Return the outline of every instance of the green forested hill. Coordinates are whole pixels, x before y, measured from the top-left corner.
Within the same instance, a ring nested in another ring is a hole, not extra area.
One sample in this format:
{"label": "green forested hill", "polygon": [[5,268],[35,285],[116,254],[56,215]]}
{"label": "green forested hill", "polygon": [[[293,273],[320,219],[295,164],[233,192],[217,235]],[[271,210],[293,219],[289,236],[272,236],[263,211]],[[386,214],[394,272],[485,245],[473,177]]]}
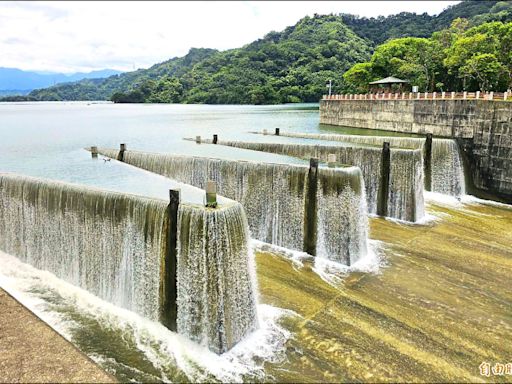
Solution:
{"label": "green forested hill", "polygon": [[500,1],[465,1],[450,7],[438,15],[431,16],[426,13],[419,14],[404,12],[386,17],[382,16],[375,18],[358,17],[350,14],[341,14],[343,22],[357,34],[362,37],[370,41],[373,45],[378,45],[390,39],[405,37],[430,37],[433,32],[449,27],[454,19],[459,18],[471,19],[476,24],[491,21],[505,21],[503,16],[511,16],[498,13],[503,9],[496,5]]}
{"label": "green forested hill", "polygon": [[40,100],[104,100],[111,99],[117,102],[202,103],[223,104],[263,104],[317,101],[325,91],[325,80],[334,79],[334,91],[341,91],[345,86],[342,74],[355,64],[368,61],[377,45],[387,39],[407,36],[420,37],[430,36],[432,32],[449,26],[452,20],[460,16],[469,18],[471,23],[477,24],[491,20],[507,20],[512,13],[505,2],[487,1],[465,1],[435,16],[419,15],[408,13],[374,19],[360,18],[348,15],[317,15],[303,18],[295,25],[287,28],[281,32],[270,32],[265,37],[238,49],[223,51],[208,49],[193,49],[184,57],[171,59],[151,67],[103,79],[86,80],[75,83],[64,84],[31,92],[29,98]]}
{"label": "green forested hill", "polygon": [[325,92],[325,79],[337,77],[355,63],[368,60],[371,54],[371,46],[342,23],[341,18],[336,16],[317,16],[304,18],[294,25],[281,32],[271,32],[263,38],[241,48],[221,52],[202,49],[192,49],[184,58],[176,58],[156,65],[146,70],[140,70],[97,81],[86,81],[58,86],[32,92],[30,96],[43,100],[78,100],[107,99],[113,96],[115,101],[138,102],[232,103],[253,104],[310,101],[317,101],[319,96]]}

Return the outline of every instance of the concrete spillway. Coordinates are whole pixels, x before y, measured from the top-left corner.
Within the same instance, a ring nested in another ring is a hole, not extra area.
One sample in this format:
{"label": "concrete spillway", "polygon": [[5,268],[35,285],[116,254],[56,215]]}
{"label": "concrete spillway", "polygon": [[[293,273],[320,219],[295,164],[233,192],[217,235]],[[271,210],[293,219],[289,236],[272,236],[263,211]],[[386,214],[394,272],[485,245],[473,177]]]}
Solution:
{"label": "concrete spillway", "polygon": [[[176,218],[172,219],[171,206],[167,201],[120,193],[104,191],[76,185],[8,174],[0,174],[0,249],[40,269],[47,270],[61,278],[88,291],[105,300],[133,311],[149,319],[177,327],[179,332],[218,353],[228,350],[256,327],[256,306],[251,255],[248,244],[249,240],[247,222],[243,208],[236,201],[214,210],[191,204],[178,204]],[[172,235],[176,240],[174,251],[170,247]],[[175,251],[175,261],[168,255]],[[178,233],[172,234],[171,227],[175,227]]]}
{"label": "concrete spillway", "polygon": [[[457,143],[451,139],[440,139],[434,138],[432,142],[431,165],[431,191],[454,196],[460,196],[465,194],[465,179],[461,155]],[[281,132],[278,135],[287,137],[334,141],[359,144],[363,145],[382,146],[383,142],[389,142],[392,148],[421,149],[425,158],[426,154],[426,140],[421,138],[383,136],[373,136],[330,134],[324,134],[293,132]]]}
{"label": "concrete spillway", "polygon": [[[420,221],[424,216],[423,179],[423,162],[422,151],[418,149],[397,149],[391,148],[390,152],[389,173],[389,180],[385,181],[387,193],[383,191],[382,159],[383,153],[382,149],[375,147],[295,144],[230,141],[218,141],[216,145],[225,145],[244,149],[260,151],[307,159],[312,158],[317,158],[324,162],[328,161],[328,154],[335,154],[338,162],[342,164],[346,164],[359,167],[363,175],[367,201],[368,211],[374,214],[381,212],[385,212],[384,216],[412,222]],[[380,201],[386,207],[379,207],[379,193],[386,194]],[[211,143],[210,139],[202,142]]]}
{"label": "concrete spillway", "polygon": [[[259,240],[287,248],[302,251],[349,265],[366,255],[367,229],[367,212],[364,183],[361,172],[357,167],[337,168],[317,168],[311,176],[312,169],[306,166],[263,163],[130,151],[125,151],[123,157],[125,163],[201,188],[205,187],[207,179],[216,180],[218,193],[241,203],[246,211],[252,236]],[[118,158],[118,151],[113,149],[99,149],[99,153],[112,158]]]}

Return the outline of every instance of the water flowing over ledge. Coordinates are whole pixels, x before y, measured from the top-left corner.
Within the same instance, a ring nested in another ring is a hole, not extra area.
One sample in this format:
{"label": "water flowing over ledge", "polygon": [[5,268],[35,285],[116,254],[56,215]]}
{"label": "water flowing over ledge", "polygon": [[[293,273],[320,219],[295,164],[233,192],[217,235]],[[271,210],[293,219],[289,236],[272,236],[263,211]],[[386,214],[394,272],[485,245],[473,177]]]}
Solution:
{"label": "water flowing over ledge", "polygon": [[[431,191],[452,196],[461,196],[465,194],[465,179],[461,155],[457,143],[451,139],[445,139],[433,138],[432,143],[432,147],[431,178],[432,182]],[[422,138],[383,136],[374,136],[331,134],[324,134],[293,132],[286,132],[280,131],[278,135],[286,137],[333,141],[349,143],[354,143],[363,145],[382,146],[383,142],[389,142],[392,147],[407,149],[421,149],[425,158],[425,144],[426,140]]]}
{"label": "water flowing over ledge", "polygon": [[[363,175],[367,201],[368,211],[373,214],[378,213],[378,200],[382,179],[381,171],[382,161],[382,149],[374,147],[361,147],[297,144],[226,141],[220,141],[216,144],[251,150],[273,153],[306,159],[317,158],[327,163],[329,154],[335,154],[338,163],[359,167]],[[399,149],[391,149],[390,179],[386,210],[386,216],[405,221],[416,222],[422,219],[424,215],[423,192],[423,159],[421,150]],[[404,173],[411,177],[407,178],[397,172]],[[211,140],[203,140],[201,141],[210,144]]]}
{"label": "water flowing over ledge", "polygon": [[[299,251],[305,250],[313,254],[348,265],[365,256],[367,236],[367,212],[364,183],[361,171],[355,167],[328,169],[320,167],[312,185],[310,178],[310,170],[307,166],[252,162],[134,151],[124,151],[123,162],[200,188],[204,187],[208,179],[217,181],[217,192],[221,195],[240,202],[246,211],[252,237],[264,242]],[[99,148],[99,153],[112,158],[117,158],[118,150]],[[309,245],[314,248],[304,249]]]}
{"label": "water flowing over ledge", "polygon": [[[167,325],[166,301],[173,297],[177,305],[178,331],[218,353],[226,351],[255,329],[256,307],[254,275],[245,213],[239,203],[233,202],[217,209],[208,209],[198,205],[179,204],[177,222],[177,265],[169,265],[170,223],[170,204],[163,200],[101,190],[78,185],[10,174],[0,174],[0,249],[39,269],[50,271],[60,278],[80,287],[109,302],[137,313],[153,321],[160,321]],[[209,267],[200,269],[188,269],[187,264],[189,257]],[[177,280],[182,288],[177,289],[172,282]],[[174,275],[168,273],[174,269]]]}
{"label": "water flowing over ledge", "polygon": [[254,288],[256,283],[253,259],[246,256],[250,253],[248,223],[241,204],[234,204],[225,208],[212,210],[182,205],[179,211],[177,277],[178,275],[177,293],[178,317],[177,322],[178,332],[218,353],[224,353],[257,328],[256,297]]}

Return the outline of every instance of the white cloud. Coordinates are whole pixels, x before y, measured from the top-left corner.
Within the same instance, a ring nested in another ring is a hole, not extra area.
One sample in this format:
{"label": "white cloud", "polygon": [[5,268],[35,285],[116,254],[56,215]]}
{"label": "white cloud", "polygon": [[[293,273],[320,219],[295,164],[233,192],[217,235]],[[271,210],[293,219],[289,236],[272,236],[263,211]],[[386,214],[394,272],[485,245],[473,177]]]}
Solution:
{"label": "white cloud", "polygon": [[146,67],[175,56],[182,56],[192,47],[208,47],[222,50],[241,46],[263,36],[271,30],[279,31],[293,24],[306,15],[336,13],[350,13],[368,17],[393,14],[404,11],[434,14],[459,1],[299,1],[266,2],[262,1],[194,2],[60,2],[0,2],[0,66],[31,70],[72,72],[108,68],[127,70]]}

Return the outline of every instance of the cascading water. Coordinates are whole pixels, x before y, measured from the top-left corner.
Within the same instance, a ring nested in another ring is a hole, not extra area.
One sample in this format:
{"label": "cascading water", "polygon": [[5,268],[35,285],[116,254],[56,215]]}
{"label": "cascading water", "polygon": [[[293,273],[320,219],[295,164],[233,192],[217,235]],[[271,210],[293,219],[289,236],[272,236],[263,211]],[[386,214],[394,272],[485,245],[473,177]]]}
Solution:
{"label": "cascading water", "polygon": [[[228,141],[218,141],[218,145],[223,145],[296,157],[307,159],[315,157],[326,163],[330,154],[335,154],[339,163],[353,165],[360,168],[363,175],[368,209],[369,213],[377,214],[377,202],[381,172],[381,148],[375,147],[358,147],[319,145],[271,143]],[[400,155],[392,156],[391,177],[394,182],[390,183],[389,193],[393,204],[403,204],[388,208],[388,217],[409,221],[418,221],[424,216],[423,199],[423,185],[419,188],[411,188],[412,184],[416,185],[418,180],[423,180],[423,163],[421,151],[415,150],[391,149],[391,154],[400,152]],[[407,180],[397,175],[393,178],[392,174],[394,169],[398,172],[404,172],[413,178]],[[402,165],[393,165],[393,161],[400,161]],[[412,189],[416,196],[409,196]]]}
{"label": "cascading water", "polygon": [[[124,153],[124,162],[203,189],[207,179],[211,179],[217,181],[217,192],[221,195],[240,202],[246,211],[252,236],[258,240],[291,249],[303,251],[305,239],[305,217],[308,200],[305,192],[307,183],[308,167],[297,165],[289,165],[192,157],[131,151]],[[333,223],[340,217],[346,218],[347,222],[366,221],[366,207],[362,216],[359,210],[348,206],[345,196],[340,188],[323,189],[334,195],[322,195],[322,204],[317,204],[323,225],[319,227],[323,232],[317,235],[317,239],[323,239],[321,253],[329,259],[347,263],[365,255],[365,248],[360,246],[361,242],[366,242],[368,231],[362,230],[345,238],[331,229],[340,225]],[[339,168],[335,174],[325,174],[323,179],[326,184],[330,176],[333,180],[353,178],[352,185],[361,198],[365,199],[363,179],[354,178],[354,170],[350,168]],[[106,156],[117,157],[117,151],[100,149],[99,152]],[[354,187],[357,182],[362,183],[358,188]],[[359,207],[360,201],[353,201]],[[358,227],[365,228],[364,222]]]}
{"label": "cascading water", "polygon": [[[460,196],[465,194],[465,179],[462,161],[458,145],[453,139],[440,139],[434,138],[432,141],[432,161],[431,165],[432,173],[432,191],[453,196]],[[424,138],[401,137],[389,136],[370,136],[354,135],[332,134],[323,134],[292,132],[280,132],[280,136],[331,141],[336,141],[381,147],[383,142],[389,142],[392,148],[420,149],[424,149],[425,142]]]}
{"label": "cascading water", "polygon": [[461,196],[465,194],[465,180],[462,161],[458,145],[454,140],[448,139],[433,139],[432,146],[432,191],[453,196]]}
{"label": "cascading water", "polygon": [[[262,241],[291,249],[302,250],[304,231],[304,185],[307,172],[306,167],[267,163],[263,164],[250,162],[159,154],[128,151],[125,154],[124,162],[203,189],[208,179],[216,181],[218,194],[241,203],[247,214],[252,236]],[[115,151],[99,151],[106,156],[115,156]]]}
{"label": "cascading water", "polygon": [[167,201],[97,190],[86,187],[40,179],[5,174],[0,176],[0,249],[40,269],[51,271],[60,278],[85,289],[103,299],[138,313],[152,320],[159,320],[160,260],[164,238],[163,230],[166,217]]}
{"label": "cascading water", "polygon": [[178,317],[177,322],[178,332],[218,353],[225,352],[257,327],[256,299],[253,287],[255,271],[252,259],[246,256],[251,252],[248,245],[249,237],[247,220],[241,205],[237,203],[230,206],[214,210],[184,205],[180,206],[179,215],[178,245],[179,249],[177,266],[178,270]]}
{"label": "cascading water", "polygon": [[[169,240],[168,227],[169,220],[168,201],[93,189],[88,187],[16,175],[0,174],[0,249],[37,268],[50,271],[60,278],[82,288],[107,301],[135,312],[154,321],[161,321],[163,305],[161,293],[165,277],[162,269]],[[250,250],[247,220],[240,204],[232,202],[227,206],[212,209],[190,204],[179,204],[177,228],[177,315],[178,331],[218,353],[226,351],[256,328],[256,303],[253,258]]]}
{"label": "cascading water", "polygon": [[[423,159],[421,150],[412,151],[396,149],[391,151],[390,188],[388,202],[388,216],[407,221],[415,222],[421,219],[424,215],[424,205],[423,190],[424,186],[423,173]],[[396,189],[397,185],[401,186]]]}
{"label": "cascading water", "polygon": [[[361,171],[358,167],[351,167],[342,169],[336,168],[319,168],[318,176],[317,203],[318,211],[317,222],[317,256],[333,260],[346,265],[351,265],[367,254],[367,241],[368,225],[366,199],[364,193],[364,183]],[[325,237],[325,233],[330,233],[329,237]]]}

